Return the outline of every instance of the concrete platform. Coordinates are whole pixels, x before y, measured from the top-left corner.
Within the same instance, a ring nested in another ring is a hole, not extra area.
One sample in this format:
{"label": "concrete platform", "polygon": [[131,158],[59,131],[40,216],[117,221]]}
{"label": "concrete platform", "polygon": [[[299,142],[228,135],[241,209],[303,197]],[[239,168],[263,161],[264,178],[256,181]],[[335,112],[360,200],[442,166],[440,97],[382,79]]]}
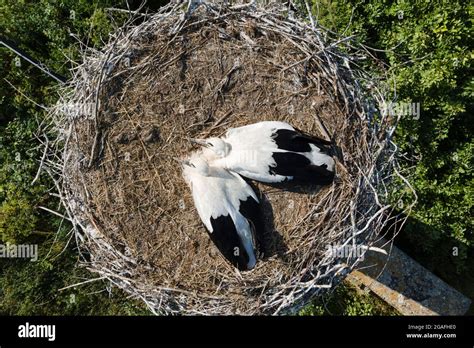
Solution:
{"label": "concrete platform", "polygon": [[389,260],[384,269],[383,267],[388,256],[377,252],[367,251],[364,260],[358,264],[357,269],[347,276],[347,280],[360,288],[368,288],[394,308],[404,315],[464,315],[470,307],[471,300],[426,269],[398,248],[385,242],[386,245],[378,245],[390,255]]}

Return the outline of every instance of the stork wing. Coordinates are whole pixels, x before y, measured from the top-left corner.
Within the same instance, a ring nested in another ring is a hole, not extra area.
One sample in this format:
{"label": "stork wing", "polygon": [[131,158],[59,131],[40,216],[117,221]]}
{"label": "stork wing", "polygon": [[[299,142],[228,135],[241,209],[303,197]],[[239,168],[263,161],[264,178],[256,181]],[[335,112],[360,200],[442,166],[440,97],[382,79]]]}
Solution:
{"label": "stork wing", "polygon": [[226,138],[230,139],[234,137],[237,137],[241,138],[247,136],[254,139],[255,135],[263,135],[270,134],[272,130],[278,129],[282,129],[295,130],[292,126],[287,123],[279,121],[263,121],[260,122],[243,126],[229,129],[226,133]]}
{"label": "stork wing", "polygon": [[290,125],[284,122],[274,121],[265,121],[232,129],[227,132],[224,140],[231,145],[231,152],[225,159],[216,161],[216,165],[221,165],[248,178],[269,183],[275,183],[289,181],[322,185],[330,184],[334,177],[334,161],[330,155],[330,143],[324,140],[304,133],[295,129]]}
{"label": "stork wing", "polygon": [[264,233],[259,201],[251,187],[237,174],[229,172],[223,169],[216,168],[210,177],[195,175],[191,177],[193,197],[199,216],[208,230],[211,239],[223,255],[234,265],[241,270],[252,269],[256,263],[256,243],[257,235]]}

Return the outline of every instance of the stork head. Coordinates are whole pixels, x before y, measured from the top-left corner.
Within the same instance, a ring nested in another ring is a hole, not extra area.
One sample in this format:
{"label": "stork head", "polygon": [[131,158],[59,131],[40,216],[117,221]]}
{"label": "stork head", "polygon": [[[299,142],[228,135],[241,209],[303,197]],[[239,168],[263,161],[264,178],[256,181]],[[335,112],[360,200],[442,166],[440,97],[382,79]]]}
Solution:
{"label": "stork head", "polygon": [[213,154],[217,156],[218,158],[222,158],[226,157],[229,153],[231,149],[231,145],[222,140],[221,138],[213,137],[214,138],[202,139],[190,139],[191,142],[198,144],[213,152]]}
{"label": "stork head", "polygon": [[202,158],[198,156],[194,156],[187,160],[181,161],[180,162],[182,163],[183,167],[184,170],[204,176],[208,176],[210,171],[210,169],[208,163]]}

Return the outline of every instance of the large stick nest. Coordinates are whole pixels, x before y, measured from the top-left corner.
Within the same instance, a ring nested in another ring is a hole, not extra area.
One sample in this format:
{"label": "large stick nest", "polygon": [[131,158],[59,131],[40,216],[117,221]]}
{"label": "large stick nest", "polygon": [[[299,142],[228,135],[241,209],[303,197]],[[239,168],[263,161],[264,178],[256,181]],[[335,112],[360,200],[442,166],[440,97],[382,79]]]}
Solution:
{"label": "large stick nest", "polygon": [[[357,264],[359,254],[341,257],[331,252],[328,246],[370,247],[380,236],[392,208],[387,202],[387,191],[397,167],[396,148],[390,138],[395,127],[377,109],[385,93],[362,70],[353,68],[366,55],[348,38],[341,38],[317,26],[295,18],[282,6],[260,8],[253,5],[225,6],[202,4],[195,8],[182,2],[174,2],[137,25],[128,25],[114,35],[102,51],[87,51],[52,113],[59,136],[47,160],[48,170],[55,178],[62,201],[74,225],[78,244],[87,267],[131,294],[144,300],[154,313],[250,314],[276,314],[296,309],[335,284]],[[229,128],[263,120],[281,120],[307,132],[325,138],[329,136],[339,150],[336,181],[332,185],[318,189],[283,190],[265,185],[256,185],[264,206],[267,227],[264,240],[265,255],[253,271],[240,273],[223,258],[210,240],[195,210],[190,192],[173,157],[182,157],[194,150],[186,137],[220,136]]]}

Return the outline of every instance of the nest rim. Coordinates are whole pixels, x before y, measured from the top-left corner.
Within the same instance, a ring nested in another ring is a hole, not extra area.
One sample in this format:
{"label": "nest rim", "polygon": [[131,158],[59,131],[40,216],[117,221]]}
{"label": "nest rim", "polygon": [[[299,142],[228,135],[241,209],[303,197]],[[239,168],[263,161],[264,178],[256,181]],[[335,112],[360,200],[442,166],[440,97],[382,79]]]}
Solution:
{"label": "nest rim", "polygon": [[[386,221],[386,214],[394,211],[394,207],[385,202],[387,189],[395,181],[391,176],[398,178],[410,189],[412,188],[400,173],[398,165],[397,148],[391,139],[397,123],[377,110],[384,104],[387,93],[385,86],[362,70],[354,70],[347,64],[350,60],[346,50],[354,51],[354,43],[347,38],[337,37],[323,28],[307,23],[301,18],[281,16],[286,9],[282,5],[260,8],[252,4],[231,6],[203,3],[197,7],[189,6],[185,9],[186,1],[177,1],[166,6],[139,25],[127,24],[114,36],[101,52],[84,52],[84,62],[74,70],[74,77],[62,91],[60,101],[51,110],[51,128],[60,135],[54,145],[49,147],[48,162],[56,165],[45,164],[45,169],[53,177],[68,217],[73,223],[77,244],[83,257],[82,264],[89,269],[135,297],[142,299],[154,314],[281,314],[294,312],[305,305],[312,299],[334,287],[354,268],[365,255],[341,257],[328,253],[312,266],[311,272],[304,271],[294,274],[283,282],[277,282],[261,293],[250,307],[233,306],[232,299],[210,293],[202,293],[163,286],[151,286],[136,273],[137,260],[118,249],[100,232],[101,228],[95,224],[84,198],[75,192],[74,185],[64,174],[73,149],[68,147],[76,114],[67,111],[67,105],[81,103],[99,97],[98,89],[111,78],[105,74],[111,61],[115,63],[124,57],[131,42],[156,30],[172,39],[196,25],[235,18],[249,18],[268,29],[273,28],[275,33],[294,41],[308,57],[307,61],[327,64],[327,70],[321,69],[334,86],[334,96],[339,105],[353,110],[347,118],[356,119],[360,127],[361,148],[359,153],[349,153],[350,157],[358,157],[358,172],[350,179],[354,186],[354,195],[344,208],[344,218],[340,225],[332,227],[339,238],[339,246],[356,245],[368,248],[381,239],[388,224],[403,223],[403,214],[397,214],[396,221]],[[337,198],[327,193],[326,202],[333,202],[327,210],[341,207],[332,201]],[[98,109],[92,109],[87,112],[92,122],[96,122]],[[247,275],[237,274],[242,280],[242,289],[246,288]],[[92,65],[100,74],[89,74]],[[303,263],[295,261],[295,268],[301,268]],[[273,280],[286,275],[272,274]],[[348,170],[343,166],[338,166],[339,171]],[[363,49],[359,47],[355,50],[360,53]],[[412,208],[405,207],[404,212]]]}

